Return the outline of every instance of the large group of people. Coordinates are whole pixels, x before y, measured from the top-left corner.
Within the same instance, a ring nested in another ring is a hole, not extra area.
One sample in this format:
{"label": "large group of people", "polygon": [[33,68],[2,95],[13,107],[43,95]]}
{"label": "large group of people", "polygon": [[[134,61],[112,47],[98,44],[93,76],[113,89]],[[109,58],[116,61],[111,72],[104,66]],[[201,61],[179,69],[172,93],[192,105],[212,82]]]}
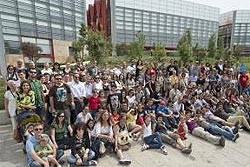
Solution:
{"label": "large group of people", "polygon": [[[21,113],[32,112],[38,115],[41,121],[33,125],[28,124],[25,134],[27,159],[30,167],[48,167],[52,165],[60,167],[60,159],[67,148],[72,151],[68,159],[68,163],[83,166],[97,165],[97,160],[102,157],[108,152],[116,154],[120,164],[130,164],[131,160],[123,152],[130,149],[132,141],[142,140],[143,144],[140,150],[157,149],[164,155],[168,155],[167,144],[185,154],[190,154],[192,150],[192,143],[186,141],[188,132],[192,135],[197,136],[215,145],[225,147],[226,139],[235,142],[239,137],[239,128],[243,128],[246,132],[250,133],[249,117],[250,109],[250,75],[245,64],[226,62],[220,60],[213,64],[198,62],[192,62],[182,65],[172,59],[162,63],[149,63],[145,64],[141,59],[136,62],[124,63],[111,67],[106,62],[101,69],[95,62],[85,65],[79,57],[74,67],[67,62],[65,68],[61,68],[59,63],[54,63],[52,68],[46,62],[43,69],[36,68],[36,64],[31,60],[25,68],[22,60],[18,60],[16,65],[8,65],[6,78],[7,90],[4,96],[5,100],[5,109],[11,120],[14,136],[20,132],[18,125],[19,120],[23,118]],[[44,134],[44,130],[50,133]]]}

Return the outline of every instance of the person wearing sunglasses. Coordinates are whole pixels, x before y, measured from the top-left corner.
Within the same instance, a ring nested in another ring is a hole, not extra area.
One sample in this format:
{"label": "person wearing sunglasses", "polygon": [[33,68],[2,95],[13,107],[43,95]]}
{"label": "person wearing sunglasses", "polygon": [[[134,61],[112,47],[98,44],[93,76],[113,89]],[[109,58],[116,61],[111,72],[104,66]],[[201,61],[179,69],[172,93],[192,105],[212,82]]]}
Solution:
{"label": "person wearing sunglasses", "polygon": [[[34,133],[34,135],[29,135],[26,143],[27,159],[29,166],[30,167],[49,167],[49,163],[46,162],[36,154],[35,149],[34,151],[35,146],[39,144],[41,138],[46,136],[48,138],[49,138],[48,136],[49,135],[43,134],[43,124],[39,123],[37,123],[33,125]],[[50,139],[48,141],[48,143],[51,147],[53,150],[53,154],[52,156],[56,158],[58,160],[62,157],[64,153],[63,150],[56,150],[55,146],[54,145]]]}
{"label": "person wearing sunglasses", "polygon": [[55,85],[52,87],[51,88],[49,92],[49,97],[51,108],[51,113],[54,115],[56,115],[56,113],[61,112],[65,114],[65,121],[66,119],[69,123],[73,123],[74,122],[70,122],[71,115],[70,108],[70,104],[72,108],[73,107],[75,106],[74,99],[72,92],[69,86],[66,84],[62,82],[62,76],[59,74],[55,74],[54,77],[55,81]]}
{"label": "person wearing sunglasses", "polygon": [[[65,149],[69,147],[70,141],[69,137],[73,135],[73,131],[69,123],[66,119],[65,121],[65,117],[64,113],[60,112],[58,112],[55,119],[54,120],[51,125],[51,138],[57,150],[58,149]],[[67,135],[69,134],[70,136]]]}

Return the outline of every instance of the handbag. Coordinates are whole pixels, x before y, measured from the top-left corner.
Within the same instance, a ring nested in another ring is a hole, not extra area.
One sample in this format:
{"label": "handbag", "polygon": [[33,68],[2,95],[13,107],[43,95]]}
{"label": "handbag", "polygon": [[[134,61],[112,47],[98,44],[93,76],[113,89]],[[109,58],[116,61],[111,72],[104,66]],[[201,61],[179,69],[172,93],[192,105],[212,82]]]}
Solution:
{"label": "handbag", "polygon": [[100,145],[99,152],[100,154],[104,154],[106,152],[106,148],[104,142],[100,141]]}
{"label": "handbag", "polygon": [[127,130],[122,130],[124,131],[120,131],[118,137],[118,141],[117,141],[119,145],[123,146],[124,145],[129,144],[130,139],[129,134]]}

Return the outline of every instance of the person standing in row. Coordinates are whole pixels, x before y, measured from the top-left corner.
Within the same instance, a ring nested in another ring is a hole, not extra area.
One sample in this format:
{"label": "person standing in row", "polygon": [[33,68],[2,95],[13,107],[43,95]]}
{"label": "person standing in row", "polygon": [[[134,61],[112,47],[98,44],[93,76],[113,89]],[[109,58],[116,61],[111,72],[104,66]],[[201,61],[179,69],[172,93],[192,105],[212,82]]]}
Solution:
{"label": "person standing in row", "polygon": [[[55,85],[50,89],[49,96],[50,101],[51,109],[52,114],[56,115],[57,112],[61,112],[65,114],[65,121],[66,119],[69,123],[70,121],[71,113],[70,108],[70,104],[72,108],[73,107],[75,106],[74,99],[70,89],[68,85],[62,82],[62,76],[59,74],[55,74],[54,79],[55,77]],[[71,123],[73,123],[72,121]]]}

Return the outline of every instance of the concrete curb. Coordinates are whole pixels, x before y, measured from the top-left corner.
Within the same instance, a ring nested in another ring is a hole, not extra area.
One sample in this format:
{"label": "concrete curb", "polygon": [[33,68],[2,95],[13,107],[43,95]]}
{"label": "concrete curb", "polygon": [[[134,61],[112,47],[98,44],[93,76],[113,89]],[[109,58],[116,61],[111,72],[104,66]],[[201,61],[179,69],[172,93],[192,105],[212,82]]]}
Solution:
{"label": "concrete curb", "polygon": [[6,125],[11,123],[10,118],[9,119],[5,111],[6,110],[0,110],[0,125]]}

